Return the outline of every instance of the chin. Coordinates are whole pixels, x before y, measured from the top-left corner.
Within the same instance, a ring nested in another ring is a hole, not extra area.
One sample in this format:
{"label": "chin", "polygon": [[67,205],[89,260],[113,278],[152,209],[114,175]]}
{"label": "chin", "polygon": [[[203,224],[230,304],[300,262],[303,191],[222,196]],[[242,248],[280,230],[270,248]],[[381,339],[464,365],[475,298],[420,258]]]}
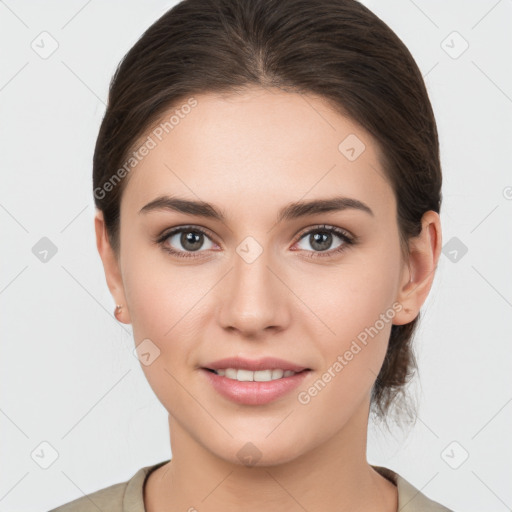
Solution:
{"label": "chin", "polygon": [[291,462],[301,455],[297,448],[299,441],[295,441],[288,438],[286,443],[284,439],[275,438],[272,442],[260,433],[251,438],[254,440],[250,442],[251,436],[246,436],[243,440],[239,439],[233,440],[229,445],[229,449],[224,443],[218,450],[212,450],[214,454],[230,463],[248,467],[258,467],[275,466]]}

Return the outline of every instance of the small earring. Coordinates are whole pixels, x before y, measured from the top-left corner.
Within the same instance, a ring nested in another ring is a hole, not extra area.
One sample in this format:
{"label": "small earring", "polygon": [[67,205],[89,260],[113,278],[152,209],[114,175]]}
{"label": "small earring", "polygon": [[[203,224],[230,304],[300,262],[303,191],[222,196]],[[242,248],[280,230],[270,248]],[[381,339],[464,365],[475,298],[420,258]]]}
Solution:
{"label": "small earring", "polygon": [[115,316],[118,320],[118,317],[122,308],[122,305],[116,305],[116,307],[114,313]]}

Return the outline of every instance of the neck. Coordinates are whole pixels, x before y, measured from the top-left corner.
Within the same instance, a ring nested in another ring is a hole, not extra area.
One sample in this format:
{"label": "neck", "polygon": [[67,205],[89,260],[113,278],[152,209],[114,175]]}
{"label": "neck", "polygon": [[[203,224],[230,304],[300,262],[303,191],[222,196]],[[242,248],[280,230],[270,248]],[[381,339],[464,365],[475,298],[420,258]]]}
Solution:
{"label": "neck", "polygon": [[366,402],[343,428],[313,449],[292,457],[290,461],[273,465],[261,466],[246,466],[221,458],[207,449],[189,434],[173,417],[169,415],[169,425],[171,436],[172,460],[152,473],[146,482],[145,501],[147,512],[160,512],[166,510],[199,510],[207,512],[258,512],[264,509],[278,509],[283,512],[303,510],[322,510],[327,512],[370,511],[396,511],[398,503],[397,488],[372,468],[366,461],[368,406]]}

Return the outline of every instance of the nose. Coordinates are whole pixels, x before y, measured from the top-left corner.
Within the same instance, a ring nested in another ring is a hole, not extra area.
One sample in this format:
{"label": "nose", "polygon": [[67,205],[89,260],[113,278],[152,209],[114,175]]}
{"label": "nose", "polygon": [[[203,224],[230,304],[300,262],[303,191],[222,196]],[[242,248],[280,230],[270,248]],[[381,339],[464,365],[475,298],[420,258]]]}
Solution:
{"label": "nose", "polygon": [[277,271],[272,268],[265,251],[254,261],[248,262],[238,255],[235,255],[233,268],[220,284],[221,288],[220,307],[218,311],[219,322],[224,329],[239,333],[242,337],[257,338],[267,335],[269,330],[279,332],[286,328],[290,319],[289,302],[291,293],[283,282],[284,280]]}

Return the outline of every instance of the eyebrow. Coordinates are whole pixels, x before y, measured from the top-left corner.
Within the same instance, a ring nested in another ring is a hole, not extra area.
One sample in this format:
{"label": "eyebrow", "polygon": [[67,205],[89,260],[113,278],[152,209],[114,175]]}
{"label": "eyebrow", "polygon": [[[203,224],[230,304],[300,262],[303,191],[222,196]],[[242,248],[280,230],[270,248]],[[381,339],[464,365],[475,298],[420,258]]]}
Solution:
{"label": "eyebrow", "polygon": [[[289,203],[280,210],[277,219],[278,224],[284,220],[290,220],[321,213],[340,211],[351,209],[360,210],[374,217],[374,214],[370,207],[358,200],[351,198],[338,196],[331,198],[319,199]],[[139,214],[154,211],[174,211],[180,213],[214,219],[225,223],[226,217],[222,210],[207,202],[190,200],[182,198],[164,195],[153,200],[141,208]]]}

